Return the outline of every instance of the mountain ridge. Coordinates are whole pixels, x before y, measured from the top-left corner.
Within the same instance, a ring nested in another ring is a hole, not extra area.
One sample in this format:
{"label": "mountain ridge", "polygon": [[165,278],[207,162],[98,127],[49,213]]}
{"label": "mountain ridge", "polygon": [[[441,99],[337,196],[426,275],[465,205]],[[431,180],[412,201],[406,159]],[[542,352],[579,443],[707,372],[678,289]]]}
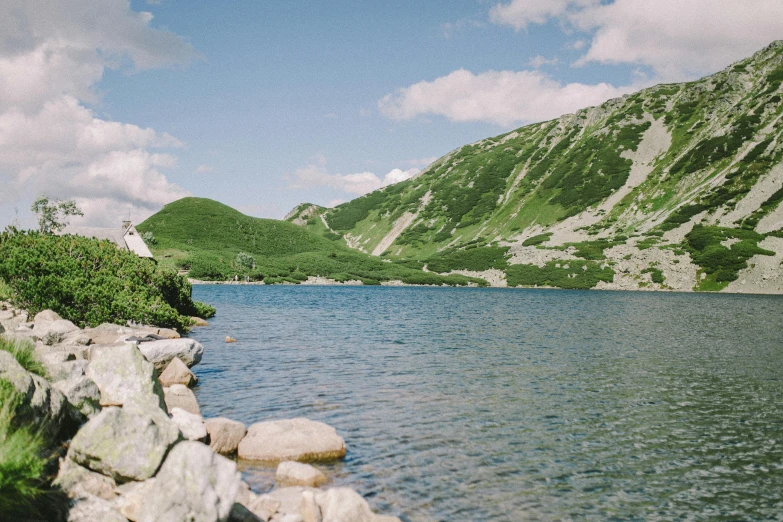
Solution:
{"label": "mountain ridge", "polygon": [[[560,286],[593,271],[610,269],[613,275],[582,286],[591,288],[696,290],[783,293],[783,205],[783,137],[781,90],[783,79],[783,41],[776,41],[753,55],[719,72],[692,82],[658,85],[544,122],[536,123],[455,149],[430,165],[420,175],[330,209],[302,203],[286,217],[290,221],[362,251],[428,268],[434,260],[440,269],[494,279],[498,286],[509,284]],[[505,264],[484,265],[465,262],[467,250],[503,248]],[[565,266],[577,262],[582,273]]]}

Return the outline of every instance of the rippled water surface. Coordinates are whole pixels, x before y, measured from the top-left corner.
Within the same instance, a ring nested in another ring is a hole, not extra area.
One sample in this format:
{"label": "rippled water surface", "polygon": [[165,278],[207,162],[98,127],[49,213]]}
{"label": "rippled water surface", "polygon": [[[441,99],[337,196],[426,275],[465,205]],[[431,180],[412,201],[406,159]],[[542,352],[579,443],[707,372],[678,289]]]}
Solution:
{"label": "rippled water surface", "polygon": [[[379,512],[398,515],[406,521],[555,520],[704,520],[783,519],[783,301],[781,297],[529,290],[359,287],[249,286],[197,286],[193,296],[218,307],[210,327],[192,332],[205,346],[204,359],[194,370],[200,381],[196,392],[205,416],[225,416],[246,422],[302,416],[332,424],[346,440],[348,455],[343,462],[323,466],[335,483],[355,486]],[[242,463],[246,480],[260,493],[272,487],[274,469]],[[239,339],[237,344],[224,344],[226,334]]]}

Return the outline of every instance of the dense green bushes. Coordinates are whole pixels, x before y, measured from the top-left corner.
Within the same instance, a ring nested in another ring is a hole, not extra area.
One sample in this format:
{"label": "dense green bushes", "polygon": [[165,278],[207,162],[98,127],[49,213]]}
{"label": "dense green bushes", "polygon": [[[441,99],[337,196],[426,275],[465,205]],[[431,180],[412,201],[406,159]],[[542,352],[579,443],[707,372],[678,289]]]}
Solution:
{"label": "dense green bushes", "polygon": [[491,269],[505,269],[508,265],[505,256],[509,249],[508,247],[487,246],[481,247],[468,248],[461,250],[450,250],[434,255],[427,259],[427,266],[429,270],[441,273],[449,272],[456,270],[484,271]]}
{"label": "dense green bushes", "polygon": [[80,326],[95,326],[103,322],[124,323],[131,321],[186,330],[190,323],[189,315],[207,317],[214,314],[214,308],[192,301],[190,283],[173,271],[159,268],[149,260],[140,258],[131,252],[119,250],[113,243],[69,235],[63,236],[42,235],[36,232],[11,231],[0,233],[0,277],[12,288],[14,304],[26,309],[32,314],[45,309],[51,309]]}
{"label": "dense green bushes", "polygon": [[774,252],[760,248],[757,243],[765,237],[755,231],[708,226],[695,225],[693,229],[685,238],[685,247],[690,252],[693,263],[701,267],[703,271],[707,276],[697,284],[697,289],[706,290],[720,289],[738,278],[738,271],[747,268],[747,260],[756,255],[775,255]]}
{"label": "dense green bushes", "polygon": [[513,265],[506,270],[508,286],[548,286],[566,289],[589,289],[595,287],[599,281],[612,282],[615,274],[610,267],[602,267],[600,263],[588,261],[571,261],[550,261],[543,267],[525,264]]}

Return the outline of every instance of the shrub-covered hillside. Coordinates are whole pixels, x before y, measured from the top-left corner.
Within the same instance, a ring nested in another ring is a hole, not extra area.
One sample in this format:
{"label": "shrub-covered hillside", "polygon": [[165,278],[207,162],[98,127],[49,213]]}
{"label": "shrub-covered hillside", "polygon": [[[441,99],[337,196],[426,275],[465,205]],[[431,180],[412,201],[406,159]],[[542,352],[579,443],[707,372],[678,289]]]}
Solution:
{"label": "shrub-covered hillside", "polygon": [[208,199],[190,197],[171,203],[136,228],[150,240],[152,251],[161,264],[188,271],[191,278],[207,280],[227,280],[236,277],[269,283],[297,283],[307,280],[309,276],[324,277],[339,281],[360,280],[366,284],[377,284],[384,281],[398,280],[411,284],[441,284],[464,285],[470,282],[485,285],[484,281],[458,276],[444,277],[397,263],[387,262],[349,248],[333,239],[314,233],[288,222],[250,217],[218,202]]}
{"label": "shrub-covered hillside", "polygon": [[[539,284],[572,287],[577,279],[601,288],[716,290],[783,293],[783,86],[783,44],[782,40],[714,75],[689,83],[660,85],[546,122],[537,123],[457,149],[438,160],[414,178],[371,193],[331,209],[300,204],[287,219],[322,235],[340,236],[344,245],[387,259],[415,260],[435,270],[500,270],[501,284]],[[694,235],[724,239],[701,250],[686,237],[697,224],[705,227]],[[498,262],[495,251],[456,253],[481,248],[506,248],[504,263]]]}

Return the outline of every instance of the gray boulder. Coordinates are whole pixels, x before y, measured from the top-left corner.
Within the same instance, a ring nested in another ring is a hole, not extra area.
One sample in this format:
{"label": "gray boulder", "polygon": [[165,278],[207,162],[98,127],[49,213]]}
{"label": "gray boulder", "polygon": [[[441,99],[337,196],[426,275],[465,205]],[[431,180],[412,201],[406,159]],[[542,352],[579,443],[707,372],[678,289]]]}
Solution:
{"label": "gray boulder", "polygon": [[233,507],[241,479],[234,462],[213,452],[208,446],[197,442],[187,441],[179,444],[172,449],[155,478],[156,484],[141,507],[138,517],[138,522],[205,522],[226,521]]}
{"label": "gray boulder", "polygon": [[284,461],[279,463],[276,472],[275,478],[278,483],[284,486],[294,486],[319,487],[327,481],[327,477],[319,470],[308,464],[291,461]]}
{"label": "gray boulder", "polygon": [[72,504],[68,514],[68,522],[128,522],[126,518],[116,511],[111,503],[105,500],[92,496],[77,498]]}
{"label": "gray boulder", "polygon": [[331,488],[325,491],[321,491],[315,494],[315,500],[321,510],[322,522],[399,522],[398,517],[383,516],[374,514],[365,499],[355,491],[349,488],[341,487],[339,488]]}
{"label": "gray boulder", "polygon": [[168,339],[144,342],[139,343],[139,348],[146,359],[155,365],[155,368],[159,371],[163,371],[166,367],[175,357],[180,359],[187,367],[191,367],[199,363],[202,357],[203,351],[203,346],[195,340],[187,338],[180,338],[178,339]]}
{"label": "gray boulder", "polygon": [[99,347],[93,349],[86,375],[94,381],[101,393],[100,404],[104,406],[120,406],[131,400],[137,400],[146,401],[161,408],[165,408],[162,389],[154,374],[154,366],[146,361],[134,343],[127,343],[122,345]]}
{"label": "gray boulder", "polygon": [[159,379],[162,386],[167,387],[177,384],[181,384],[190,387],[196,384],[198,380],[191,370],[177,357],[175,357],[169,362],[164,371],[160,374]]}
{"label": "gray boulder", "polygon": [[200,409],[194,394],[190,389],[183,385],[179,384],[176,384],[163,389],[164,394],[165,404],[170,413],[175,408],[180,408],[190,413],[200,415]]}
{"label": "gray boulder", "polygon": [[58,321],[63,319],[60,315],[55,312],[51,310],[47,309],[47,310],[42,311],[35,315],[33,322],[36,323],[49,322]]}
{"label": "gray boulder", "polygon": [[207,431],[209,435],[210,443],[210,447],[215,451],[221,454],[228,455],[236,452],[239,444],[246,434],[246,426],[240,422],[220,417],[222,418],[210,418],[205,421]]}
{"label": "gray boulder", "polygon": [[79,330],[77,326],[70,321],[62,319],[59,320],[35,322],[33,328],[33,333],[35,337],[42,340],[49,336],[58,336],[61,338],[66,334]]}
{"label": "gray boulder", "polygon": [[75,415],[74,420],[83,421],[85,417],[90,418],[96,414],[101,410],[100,401],[101,393],[97,386],[92,380],[87,377],[82,375],[55,382],[51,385],[58,390],[64,395],[71,406],[71,410]]}
{"label": "gray boulder", "polygon": [[109,477],[94,472],[77,464],[67,457],[59,460],[59,472],[53,484],[61,489],[71,498],[77,498],[91,495],[106,500],[112,500],[115,498],[114,489],[117,487],[115,481]]}
{"label": "gray boulder", "polygon": [[238,446],[238,454],[240,458],[262,461],[282,461],[286,460],[305,461],[331,460],[344,457],[346,453],[344,439],[337,434],[335,429],[323,423],[302,418],[285,420],[260,422],[250,426],[247,433]]}
{"label": "gray boulder", "polygon": [[151,478],[141,482],[132,482],[116,487],[115,492],[119,495],[115,501],[115,505],[119,512],[129,520],[133,522],[137,521],[142,507],[146,501],[147,497],[151,494],[155,487],[156,478]]}
{"label": "gray boulder", "polygon": [[24,369],[10,353],[0,350],[0,379],[7,381],[13,386],[20,397],[20,401],[14,413],[17,417],[31,423],[41,426],[50,434],[57,434],[67,413],[67,402],[64,395],[58,390],[52,387],[46,379],[28,372]]}
{"label": "gray boulder", "polygon": [[85,424],[73,438],[67,456],[75,462],[92,470],[113,478],[118,483],[145,480],[153,476],[171,447],[180,440],[180,433],[177,427],[162,410],[147,403],[130,401],[123,408],[111,407],[105,409]]}
{"label": "gray boulder", "polygon": [[188,412],[180,408],[174,407],[171,412],[171,417],[173,422],[179,429],[185,439],[196,441],[205,442],[207,438],[207,432],[203,418],[199,415]]}

